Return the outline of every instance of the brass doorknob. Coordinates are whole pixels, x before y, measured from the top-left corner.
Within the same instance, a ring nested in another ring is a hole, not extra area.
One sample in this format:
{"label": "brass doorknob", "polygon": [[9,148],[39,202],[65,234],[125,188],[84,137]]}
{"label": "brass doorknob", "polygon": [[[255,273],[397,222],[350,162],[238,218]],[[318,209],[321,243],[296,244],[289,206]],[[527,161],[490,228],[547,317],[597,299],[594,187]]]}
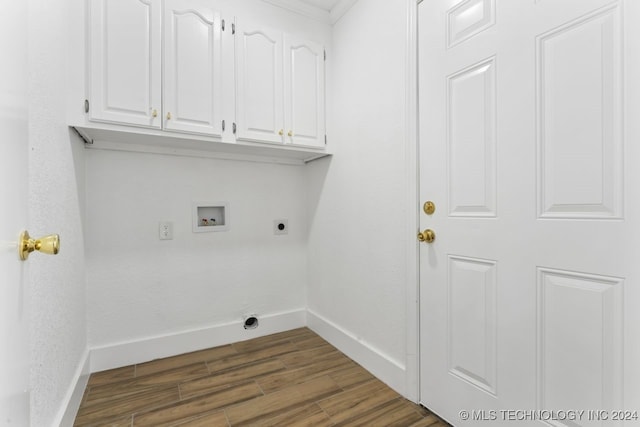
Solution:
{"label": "brass doorknob", "polygon": [[278,135],[282,136],[283,134],[284,136],[284,132],[283,129],[280,129],[278,133]]}
{"label": "brass doorknob", "polygon": [[435,240],[436,236],[434,231],[430,229],[426,229],[422,232],[418,233],[418,239],[420,242],[424,242],[431,243]]}
{"label": "brass doorknob", "polygon": [[426,201],[423,206],[423,211],[428,215],[432,215],[435,211],[435,207],[436,209],[434,202],[430,201]]}
{"label": "brass doorknob", "polygon": [[292,129],[291,131],[290,129],[287,135],[290,137],[294,136],[293,135]]}
{"label": "brass doorknob", "polygon": [[18,248],[19,255],[21,260],[27,260],[30,253],[36,251],[47,254],[54,255],[58,254],[60,246],[60,237],[56,234],[50,235],[37,239],[32,239],[27,231],[21,232]]}

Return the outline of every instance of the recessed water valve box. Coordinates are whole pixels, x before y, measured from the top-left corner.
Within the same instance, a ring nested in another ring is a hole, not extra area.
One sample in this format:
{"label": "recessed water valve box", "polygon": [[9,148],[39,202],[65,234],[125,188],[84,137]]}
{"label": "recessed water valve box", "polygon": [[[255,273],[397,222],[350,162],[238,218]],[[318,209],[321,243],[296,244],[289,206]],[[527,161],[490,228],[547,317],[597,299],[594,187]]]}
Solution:
{"label": "recessed water valve box", "polygon": [[227,202],[194,202],[192,210],[193,222],[193,232],[227,231],[229,228],[229,211]]}

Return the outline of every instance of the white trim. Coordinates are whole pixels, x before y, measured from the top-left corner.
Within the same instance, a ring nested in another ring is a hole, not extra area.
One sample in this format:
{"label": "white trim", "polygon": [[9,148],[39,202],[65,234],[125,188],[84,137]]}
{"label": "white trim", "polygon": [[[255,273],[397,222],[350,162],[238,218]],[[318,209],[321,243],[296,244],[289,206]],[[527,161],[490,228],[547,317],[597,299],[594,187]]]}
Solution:
{"label": "white trim", "polygon": [[259,316],[259,328],[246,330],[243,326],[243,319],[224,324],[213,325],[209,327],[160,336],[148,337],[133,341],[117,343],[91,349],[91,373],[145,362],[160,358],[168,357],[250,339],[306,326],[306,309],[299,309],[292,311]]}
{"label": "white trim", "polygon": [[341,0],[330,10],[331,23],[332,25],[336,23],[343,15],[345,15],[358,0]]}
{"label": "white trim", "polygon": [[329,11],[309,4],[304,3],[298,0],[262,0],[273,5],[316,20],[327,24],[331,23],[331,19]]}
{"label": "white trim", "polygon": [[405,150],[404,157],[406,174],[405,179],[407,203],[407,215],[405,235],[408,236],[406,247],[406,337],[405,341],[406,349],[406,374],[405,397],[417,403],[420,396],[420,386],[419,345],[420,341],[419,314],[419,246],[416,238],[412,238],[420,224],[419,209],[419,163],[418,112],[418,87],[417,80],[418,76],[417,35],[417,12],[418,2],[414,0],[407,0],[406,89],[406,119]]}
{"label": "white trim", "polygon": [[87,348],[84,353],[73,377],[73,380],[66,394],[60,409],[54,420],[52,426],[69,427],[73,426],[78,410],[81,404],[82,400],[90,375],[90,352]]}
{"label": "white trim", "polygon": [[333,25],[359,0],[339,0],[330,11],[318,7],[310,4],[305,3],[299,0],[262,0],[265,2],[273,5],[324,23]]}
{"label": "white trim", "polygon": [[338,325],[316,313],[311,310],[307,310],[307,319],[308,327],[346,355],[361,365],[375,376],[400,394],[404,396],[406,391],[406,372],[401,363],[395,360],[374,347]]}

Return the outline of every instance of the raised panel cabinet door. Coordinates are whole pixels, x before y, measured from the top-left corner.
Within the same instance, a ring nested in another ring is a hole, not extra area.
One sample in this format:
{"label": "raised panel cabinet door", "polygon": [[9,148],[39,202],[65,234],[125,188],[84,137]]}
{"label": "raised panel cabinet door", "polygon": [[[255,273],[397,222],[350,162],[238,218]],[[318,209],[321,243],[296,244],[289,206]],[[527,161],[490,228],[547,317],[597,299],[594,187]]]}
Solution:
{"label": "raised panel cabinet door", "polygon": [[164,86],[163,111],[164,129],[185,132],[219,136],[222,132],[222,116],[221,112],[222,100],[222,66],[221,20],[220,13],[209,7],[205,1],[195,0],[164,0],[164,73],[163,78]]}
{"label": "raised panel cabinet door", "polygon": [[280,31],[269,29],[246,21],[238,20],[236,27],[236,104],[237,138],[243,140],[274,143],[282,144],[284,140],[283,99],[283,56],[282,35]]}
{"label": "raised panel cabinet door", "polygon": [[325,144],[325,103],[324,48],[320,44],[285,35],[284,40],[284,83],[285,97],[284,101],[285,113],[285,142],[289,144],[322,148]]}
{"label": "raised panel cabinet door", "polygon": [[161,4],[159,0],[89,0],[90,25],[89,60],[89,91],[88,98],[90,102],[89,116],[91,120],[96,121],[127,124],[155,128],[161,128]]}

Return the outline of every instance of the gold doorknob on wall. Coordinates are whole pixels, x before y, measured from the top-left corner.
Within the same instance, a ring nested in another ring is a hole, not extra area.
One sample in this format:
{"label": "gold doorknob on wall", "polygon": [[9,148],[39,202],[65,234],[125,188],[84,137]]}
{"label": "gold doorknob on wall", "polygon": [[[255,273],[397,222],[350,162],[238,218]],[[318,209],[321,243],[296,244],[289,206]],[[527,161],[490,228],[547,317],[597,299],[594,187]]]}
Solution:
{"label": "gold doorknob on wall", "polygon": [[38,239],[32,239],[27,231],[23,231],[20,236],[18,248],[19,255],[21,260],[27,260],[30,253],[36,251],[47,254],[54,255],[58,254],[60,246],[60,237],[56,234],[49,235]]}
{"label": "gold doorknob on wall", "polygon": [[434,231],[430,229],[426,229],[422,232],[418,233],[418,239],[420,242],[424,242],[431,243],[435,240],[436,236]]}

